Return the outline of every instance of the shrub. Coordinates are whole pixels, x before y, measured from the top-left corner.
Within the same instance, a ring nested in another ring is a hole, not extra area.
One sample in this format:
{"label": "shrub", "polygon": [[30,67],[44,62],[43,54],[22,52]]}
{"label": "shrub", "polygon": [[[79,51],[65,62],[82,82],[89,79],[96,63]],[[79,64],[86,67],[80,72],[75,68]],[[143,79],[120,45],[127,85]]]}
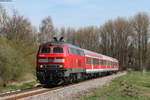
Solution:
{"label": "shrub", "polygon": [[[23,77],[28,73],[32,72],[31,68],[32,69],[33,69],[32,64],[30,64],[31,57],[32,59],[33,62],[33,55],[27,55],[26,56],[26,52],[22,50],[22,46],[16,44],[14,43],[13,45],[13,41],[10,41],[3,38],[0,38],[0,45],[1,43],[0,48],[0,78],[3,83],[4,84],[0,84],[1,85],[7,84],[8,83],[12,81],[16,81]],[[32,56],[30,57],[28,56]],[[30,58],[29,60],[28,58],[29,58]]]}

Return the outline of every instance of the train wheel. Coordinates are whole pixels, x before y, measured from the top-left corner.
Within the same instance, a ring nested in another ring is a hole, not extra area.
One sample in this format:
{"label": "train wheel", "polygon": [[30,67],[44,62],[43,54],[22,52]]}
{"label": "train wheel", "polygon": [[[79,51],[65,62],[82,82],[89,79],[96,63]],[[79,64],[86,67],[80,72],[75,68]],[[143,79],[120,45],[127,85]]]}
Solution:
{"label": "train wheel", "polygon": [[73,83],[73,76],[74,75],[70,74],[69,79],[69,83]]}
{"label": "train wheel", "polygon": [[64,77],[64,84],[62,85],[66,85],[70,83],[70,77]]}

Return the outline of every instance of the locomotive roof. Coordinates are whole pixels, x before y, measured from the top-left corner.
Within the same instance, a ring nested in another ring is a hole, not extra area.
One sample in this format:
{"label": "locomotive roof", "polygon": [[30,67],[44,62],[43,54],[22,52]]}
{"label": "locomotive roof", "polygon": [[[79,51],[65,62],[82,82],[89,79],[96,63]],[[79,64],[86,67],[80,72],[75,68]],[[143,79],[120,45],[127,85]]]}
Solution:
{"label": "locomotive roof", "polygon": [[69,43],[63,42],[48,42],[41,45],[46,46],[55,46],[53,45],[58,46],[66,46],[71,47],[76,49],[83,50],[85,52],[91,53],[96,55],[101,56],[107,57],[115,60],[118,60],[112,57],[108,56],[98,53],[88,50],[84,49],[81,48],[76,46]]}
{"label": "locomotive roof", "polygon": [[82,48],[76,46],[69,43],[63,42],[48,42],[41,45],[46,46],[55,46],[53,45],[58,46],[66,46],[78,49],[82,50],[84,49],[80,49]]}

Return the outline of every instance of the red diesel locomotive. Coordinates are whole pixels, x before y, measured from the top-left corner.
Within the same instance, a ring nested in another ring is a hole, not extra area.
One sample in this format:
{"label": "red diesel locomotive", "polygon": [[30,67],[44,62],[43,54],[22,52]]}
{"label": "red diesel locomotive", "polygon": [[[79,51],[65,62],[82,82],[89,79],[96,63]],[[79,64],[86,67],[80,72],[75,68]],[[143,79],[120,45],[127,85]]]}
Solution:
{"label": "red diesel locomotive", "polygon": [[118,60],[113,58],[87,50],[83,49],[68,43],[56,41],[57,42],[48,42],[40,46],[37,55],[37,65],[36,70],[37,78],[40,82],[41,84],[54,85],[58,85],[64,83],[69,83],[85,79],[94,77],[99,76],[103,74],[117,72],[119,67],[118,62]]}

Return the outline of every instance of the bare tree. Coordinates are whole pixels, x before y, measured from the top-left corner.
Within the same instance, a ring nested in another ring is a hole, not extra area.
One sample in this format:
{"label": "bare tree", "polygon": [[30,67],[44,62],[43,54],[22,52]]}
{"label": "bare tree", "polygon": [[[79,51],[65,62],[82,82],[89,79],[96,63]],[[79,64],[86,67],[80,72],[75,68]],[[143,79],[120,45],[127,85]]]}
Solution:
{"label": "bare tree", "polygon": [[8,20],[8,16],[6,10],[3,6],[0,5],[0,37],[4,37],[5,35],[4,31],[3,33],[3,28],[5,27],[6,23]]}
{"label": "bare tree", "polygon": [[[114,47],[110,47],[113,46],[114,46],[115,38],[114,34],[115,36],[114,31],[114,25],[113,21],[109,20],[109,21],[105,23],[101,28],[100,26],[100,40],[102,51],[103,54],[110,55],[110,52],[113,52]],[[109,49],[112,48],[112,50]]]}
{"label": "bare tree", "polygon": [[29,19],[24,18],[24,17],[19,15],[15,12],[14,12],[12,17],[8,17],[8,21],[6,23],[5,21],[5,26],[3,28],[3,32],[4,32],[7,39],[9,40],[16,41],[16,43],[19,43],[23,45],[30,45],[34,42],[33,37],[34,34],[32,34],[33,30],[31,29],[33,28],[31,24],[28,20]]}
{"label": "bare tree", "polygon": [[45,17],[47,18],[43,19],[41,25],[39,29],[39,36],[38,37],[39,43],[42,43],[47,42],[52,40],[55,35],[55,30],[52,22],[51,17]]}
{"label": "bare tree", "polygon": [[133,31],[136,36],[136,42],[137,46],[136,44],[137,48],[137,56],[138,60],[137,58],[139,68],[142,72],[144,70],[145,62],[146,64],[147,54],[148,41],[149,27],[149,18],[147,14],[145,13],[140,13],[138,14],[135,16],[134,15],[132,26],[133,24]]}

